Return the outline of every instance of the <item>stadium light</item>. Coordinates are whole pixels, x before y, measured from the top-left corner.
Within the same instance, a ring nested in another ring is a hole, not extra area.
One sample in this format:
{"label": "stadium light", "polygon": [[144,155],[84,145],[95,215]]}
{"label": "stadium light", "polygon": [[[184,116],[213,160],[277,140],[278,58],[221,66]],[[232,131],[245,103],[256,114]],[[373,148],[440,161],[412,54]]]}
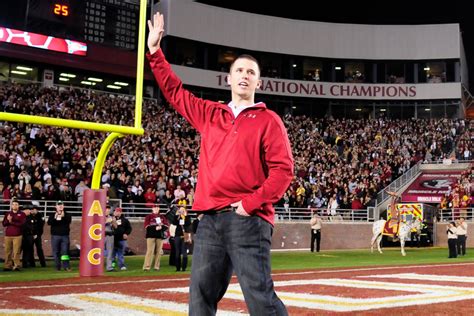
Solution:
{"label": "stadium light", "polygon": [[12,70],[11,73],[21,75],[27,75],[27,72],[24,71]]}
{"label": "stadium light", "polygon": [[356,107],[355,111],[359,112],[363,110],[361,108],[357,108]]}
{"label": "stadium light", "polygon": [[430,111],[432,109],[428,108],[423,109],[426,111]]}
{"label": "stadium light", "polygon": [[68,81],[71,79],[67,78],[61,77],[60,76],[59,81]]}
{"label": "stadium light", "polygon": [[340,70],[343,69],[339,66],[336,66],[335,69],[336,70]]}
{"label": "stadium light", "polygon": [[65,73],[61,73],[60,76],[71,78],[76,78],[76,75],[74,74]]}
{"label": "stadium light", "polygon": [[114,85],[124,86],[128,86],[129,84],[128,83],[120,82],[114,82]]}
{"label": "stadium light", "polygon": [[424,70],[426,71],[430,71],[430,67],[425,67]]}
{"label": "stadium light", "polygon": [[386,112],[386,110],[387,109],[384,108],[380,109],[380,112]]}
{"label": "stadium light", "polygon": [[106,86],[107,88],[112,89],[118,89],[116,90],[123,88],[121,86],[113,85],[110,84]]}
{"label": "stadium light", "polygon": [[89,81],[98,82],[102,82],[103,80],[103,79],[91,77],[88,78]]}
{"label": "stadium light", "polygon": [[16,69],[26,71],[32,71],[33,69],[33,68],[22,66],[16,66]]}
{"label": "stadium light", "polygon": [[95,82],[85,81],[81,81],[81,84],[88,85],[95,85],[96,83]]}

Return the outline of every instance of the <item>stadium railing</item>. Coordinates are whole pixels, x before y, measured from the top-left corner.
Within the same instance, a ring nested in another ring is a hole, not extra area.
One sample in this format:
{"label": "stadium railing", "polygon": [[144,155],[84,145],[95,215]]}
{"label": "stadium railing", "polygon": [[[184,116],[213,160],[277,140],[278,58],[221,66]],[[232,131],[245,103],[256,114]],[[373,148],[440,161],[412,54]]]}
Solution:
{"label": "stadium railing", "polygon": [[[374,212],[372,208],[355,210],[351,209],[337,209],[334,216],[329,214],[327,208],[315,208],[275,207],[275,221],[283,222],[286,221],[296,222],[303,221],[309,221],[316,211],[321,217],[323,221],[346,222],[366,222],[374,220],[373,216]],[[151,212],[152,203],[124,203],[119,199],[108,199],[112,210],[120,206],[123,210],[123,214],[131,219],[141,220]],[[55,211],[56,200],[38,200],[36,201],[19,199],[20,207],[24,207],[33,203],[38,203],[38,210],[45,218]],[[66,210],[74,217],[78,217],[82,215],[82,201],[63,201]],[[10,206],[9,201],[0,199],[0,214],[3,214],[9,210]],[[169,206],[166,204],[159,204],[162,212],[166,212]],[[191,216],[195,217],[196,213],[190,205],[187,208]]]}
{"label": "stadium railing", "polygon": [[458,208],[440,209],[438,212],[438,218],[440,222],[449,222],[458,219],[462,217],[468,222],[474,222],[474,208],[470,207],[471,208]]}
{"label": "stadium railing", "polygon": [[398,178],[391,183],[377,194],[376,202],[376,206],[377,205],[381,204],[387,200],[390,196],[387,192],[388,191],[396,192],[410,181],[416,176],[419,174],[420,170],[420,165],[423,163],[420,161],[407,171]]}

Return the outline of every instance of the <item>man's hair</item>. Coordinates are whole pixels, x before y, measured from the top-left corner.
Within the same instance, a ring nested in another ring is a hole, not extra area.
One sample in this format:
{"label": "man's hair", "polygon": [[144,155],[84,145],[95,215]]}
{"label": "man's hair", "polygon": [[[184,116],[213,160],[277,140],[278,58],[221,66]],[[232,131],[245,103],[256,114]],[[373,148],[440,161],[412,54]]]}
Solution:
{"label": "man's hair", "polygon": [[259,63],[257,59],[254,57],[248,54],[241,54],[243,55],[239,55],[236,59],[235,58],[231,65],[229,69],[229,71],[231,71],[234,64],[238,59],[247,59],[252,61],[256,63],[258,68],[259,76],[260,77],[261,72],[261,68]]}

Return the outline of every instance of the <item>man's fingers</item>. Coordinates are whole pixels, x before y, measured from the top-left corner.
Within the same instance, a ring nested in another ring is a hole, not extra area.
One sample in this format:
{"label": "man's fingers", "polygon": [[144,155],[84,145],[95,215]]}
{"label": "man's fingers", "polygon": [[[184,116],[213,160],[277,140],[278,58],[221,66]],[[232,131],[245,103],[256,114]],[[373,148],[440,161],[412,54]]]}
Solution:
{"label": "man's fingers", "polygon": [[147,21],[148,27],[149,32],[151,32],[153,28],[152,22],[149,20]]}
{"label": "man's fingers", "polygon": [[160,14],[159,20],[157,26],[158,24],[158,31],[162,33],[164,30],[164,20],[163,15]]}

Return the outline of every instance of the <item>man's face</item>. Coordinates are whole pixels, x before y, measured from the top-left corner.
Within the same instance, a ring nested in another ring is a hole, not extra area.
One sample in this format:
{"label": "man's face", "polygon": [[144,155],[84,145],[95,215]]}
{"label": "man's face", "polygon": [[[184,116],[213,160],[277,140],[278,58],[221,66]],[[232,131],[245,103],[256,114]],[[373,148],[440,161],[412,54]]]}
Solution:
{"label": "man's face", "polygon": [[228,82],[231,86],[232,92],[245,99],[246,99],[254,95],[256,89],[260,87],[262,81],[258,79],[260,75],[257,63],[249,59],[245,58],[239,58],[233,64],[228,77]]}
{"label": "man's face", "polygon": [[12,205],[12,210],[16,212],[17,211],[19,210],[19,203],[17,202],[13,202]]}

